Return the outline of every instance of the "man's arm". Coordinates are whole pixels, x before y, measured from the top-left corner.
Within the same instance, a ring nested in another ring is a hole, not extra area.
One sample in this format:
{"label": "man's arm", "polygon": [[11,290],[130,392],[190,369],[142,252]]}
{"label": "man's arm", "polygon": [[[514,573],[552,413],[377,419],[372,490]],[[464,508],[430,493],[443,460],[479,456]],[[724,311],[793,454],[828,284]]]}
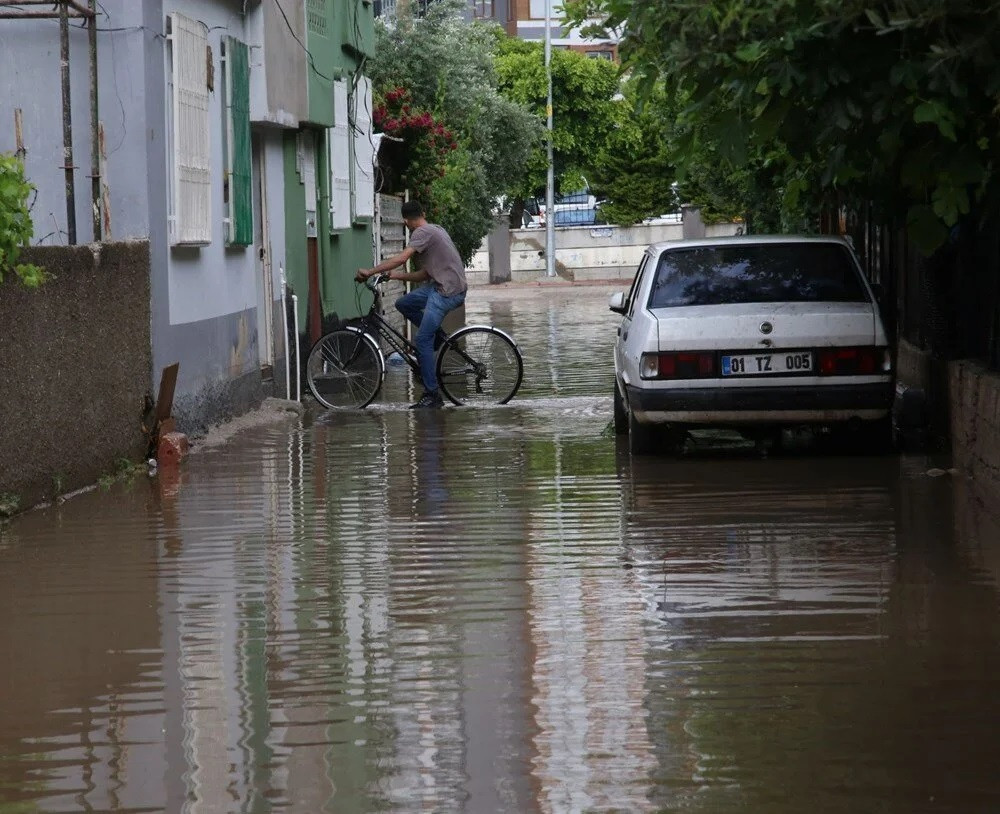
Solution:
{"label": "man's arm", "polygon": [[367,269],[359,269],[356,275],[357,281],[362,281],[377,274],[389,272],[390,279],[401,280],[411,282],[418,282],[427,279],[427,274],[423,272],[392,274],[392,270],[404,265],[417,251],[413,246],[408,246],[400,253],[384,260],[373,268]]}

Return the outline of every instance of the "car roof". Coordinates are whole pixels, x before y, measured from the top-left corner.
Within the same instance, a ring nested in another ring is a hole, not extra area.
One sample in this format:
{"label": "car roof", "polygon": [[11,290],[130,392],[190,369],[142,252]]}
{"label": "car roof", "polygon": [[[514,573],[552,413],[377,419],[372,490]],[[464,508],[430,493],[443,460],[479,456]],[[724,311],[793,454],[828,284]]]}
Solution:
{"label": "car roof", "polygon": [[813,236],[793,235],[771,235],[735,236],[674,240],[660,242],[652,244],[646,250],[651,253],[658,253],[667,249],[686,248],[699,248],[718,247],[736,245],[755,245],[801,243],[834,243],[851,248],[850,242],[843,237],[834,235]]}

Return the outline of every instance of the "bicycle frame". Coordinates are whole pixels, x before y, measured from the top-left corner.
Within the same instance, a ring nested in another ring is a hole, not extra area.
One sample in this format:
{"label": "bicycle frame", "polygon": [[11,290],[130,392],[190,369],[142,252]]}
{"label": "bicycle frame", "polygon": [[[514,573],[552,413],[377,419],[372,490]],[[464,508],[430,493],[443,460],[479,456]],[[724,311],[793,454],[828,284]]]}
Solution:
{"label": "bicycle frame", "polygon": [[[386,320],[379,311],[382,300],[382,294],[378,285],[365,284],[374,293],[373,303],[367,315],[361,317],[359,328],[370,335],[376,340],[381,339],[390,347],[401,355],[413,372],[419,376],[420,370],[416,346]],[[448,334],[439,328],[438,337],[442,342],[448,338]],[[468,362],[474,364],[474,361],[461,352]]]}

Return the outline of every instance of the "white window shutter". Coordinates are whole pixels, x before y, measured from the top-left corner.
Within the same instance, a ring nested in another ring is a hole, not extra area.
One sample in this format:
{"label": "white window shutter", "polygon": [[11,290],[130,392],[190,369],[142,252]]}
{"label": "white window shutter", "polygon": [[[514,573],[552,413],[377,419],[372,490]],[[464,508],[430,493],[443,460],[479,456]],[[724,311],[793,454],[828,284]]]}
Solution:
{"label": "white window shutter", "polygon": [[353,97],[355,110],[353,135],[354,143],[354,160],[353,211],[356,218],[373,218],[375,195],[374,172],[375,153],[372,132],[372,83],[368,77],[362,76],[359,80]]}
{"label": "white window shutter", "polygon": [[174,244],[204,245],[212,240],[210,139],[208,73],[208,40],[202,24],[174,12],[171,16],[173,97],[175,208],[176,226],[174,236]]}
{"label": "white window shutter", "polygon": [[350,167],[351,161],[348,86],[345,80],[337,80],[334,84],[334,126],[328,130],[329,165],[330,179],[330,217],[331,229],[337,230],[351,228],[351,178]]}

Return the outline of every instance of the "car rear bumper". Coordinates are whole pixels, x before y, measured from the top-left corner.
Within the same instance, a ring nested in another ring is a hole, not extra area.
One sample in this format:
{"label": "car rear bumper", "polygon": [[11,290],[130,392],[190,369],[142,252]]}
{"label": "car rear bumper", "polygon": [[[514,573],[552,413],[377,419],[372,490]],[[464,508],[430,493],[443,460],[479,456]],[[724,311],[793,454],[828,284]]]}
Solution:
{"label": "car rear bumper", "polygon": [[848,421],[852,419],[875,420],[888,414],[892,406],[895,386],[890,382],[860,384],[723,388],[644,389],[626,386],[629,408],[640,422],[664,422],[708,425],[726,423],[781,423],[790,422],[819,423]]}

